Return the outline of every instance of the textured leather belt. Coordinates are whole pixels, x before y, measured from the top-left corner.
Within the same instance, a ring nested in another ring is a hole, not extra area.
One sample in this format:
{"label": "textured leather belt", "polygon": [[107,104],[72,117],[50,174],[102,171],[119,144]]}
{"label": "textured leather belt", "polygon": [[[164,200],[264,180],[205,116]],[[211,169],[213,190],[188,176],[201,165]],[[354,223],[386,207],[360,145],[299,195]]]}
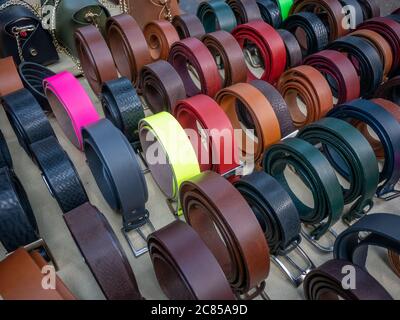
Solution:
{"label": "textured leather belt", "polygon": [[[278,91],[281,93],[287,104],[293,120],[294,125],[297,127],[302,127],[307,124],[311,123],[325,116],[328,111],[333,107],[333,96],[329,84],[323,75],[317,70],[311,66],[303,65],[291,69],[284,73],[278,82],[277,87]],[[301,111],[300,107],[299,96],[307,109],[307,113],[305,114]]]}
{"label": "textured leather belt", "polygon": [[90,25],[77,29],[75,32],[75,41],[78,54],[83,71],[91,87],[95,94],[99,94],[101,90],[101,87],[104,82],[118,78],[118,73],[110,50],[100,31],[94,25]]}
{"label": "textured leather belt", "polygon": [[303,59],[303,55],[302,50],[299,43],[296,38],[292,33],[288,31],[283,29],[278,29],[280,30],[277,30],[280,35],[281,36],[286,48],[287,57],[287,61],[286,68],[290,68],[295,67],[302,64]]}
{"label": "textured leather belt", "polygon": [[31,62],[24,62],[19,65],[18,71],[22,81],[25,87],[29,90],[39,103],[43,109],[47,111],[51,111],[51,109],[44,91],[43,84],[44,79],[56,74],[44,66]]}
{"label": "textured leather belt", "polygon": [[276,2],[269,0],[257,0],[257,4],[263,21],[267,23],[276,29],[280,27],[282,23],[282,19],[281,12]]}
{"label": "textured leather belt", "polygon": [[238,25],[244,24],[254,20],[258,20],[261,19],[261,14],[256,1],[254,0],[226,0],[227,3],[231,8],[236,18],[237,24]]}
{"label": "textured leather belt", "polygon": [[221,30],[205,35],[202,39],[203,42],[212,54],[215,57],[219,57],[223,70],[224,70],[223,83],[222,87],[226,87],[239,82],[246,82],[247,78],[247,68],[242,50],[233,36],[225,31]]}
{"label": "textured leather belt", "polygon": [[200,3],[200,4],[197,10],[197,15],[201,21],[205,29],[206,33],[213,32],[219,30],[224,30],[230,32],[235,28],[237,24],[235,16],[231,8],[225,1],[221,0],[212,0]]}
{"label": "textured leather belt", "polygon": [[106,26],[107,41],[116,66],[120,74],[128,78],[134,85],[138,85],[138,79],[140,71],[144,65],[151,63],[151,58],[146,40],[141,29],[132,16],[125,14],[110,17],[107,21]]}
{"label": "textured leather belt", "polygon": [[[330,227],[338,221],[343,211],[344,203],[342,190],[335,173],[328,161],[321,152],[308,142],[297,138],[288,138],[277,144],[270,147],[265,154],[263,162],[263,167],[266,172],[276,178],[287,191],[290,195],[299,213],[301,221],[308,225],[311,225],[315,227],[311,233],[311,238],[318,241],[328,230]],[[284,174],[284,170],[290,164],[301,178],[303,182],[310,190],[314,199],[314,208],[309,207],[298,198],[291,189]]]}
{"label": "textured leather belt", "polygon": [[330,49],[342,52],[346,54],[351,59],[359,74],[361,86],[361,94],[362,96],[370,94],[379,86],[383,79],[383,65],[377,50],[369,41],[355,36],[348,36],[332,42],[329,47]]}
{"label": "textured leather belt", "polygon": [[[300,131],[297,137],[305,140],[314,145],[321,144],[324,151],[331,154],[332,152],[336,155],[336,159],[340,158],[344,162],[344,166],[340,168],[336,168],[349,183],[349,188],[343,188],[344,200],[345,205],[352,203],[350,210],[342,217],[346,221],[351,221],[355,218],[360,218],[373,207],[373,198],[377,188],[379,180],[379,170],[375,155],[371,147],[368,142],[357,129],[347,122],[338,119],[330,118],[325,118],[315,123],[307,126]],[[328,156],[328,161],[332,158]]]}
{"label": "textured leather belt", "polygon": [[379,182],[385,182],[379,186],[377,190],[377,194],[380,198],[386,195],[385,199],[389,200],[395,197],[399,196],[399,192],[395,190],[395,186],[400,178],[400,172],[399,168],[400,160],[400,124],[392,114],[373,102],[365,100],[356,100],[350,103],[347,103],[339,107],[335,108],[327,115],[341,119],[353,119],[363,122],[369,126],[379,138],[384,150],[385,158],[385,162],[380,174]]}
{"label": "textured leather belt", "polygon": [[397,104],[400,105],[400,76],[397,76],[392,78],[385,83],[380,86],[375,93],[375,97],[381,98],[385,98],[392,101]]}
{"label": "textured leather belt", "polygon": [[371,19],[375,17],[379,17],[381,14],[380,7],[377,1],[375,0],[358,0],[358,1],[362,8],[364,16],[364,19],[365,21]]}
{"label": "textured leather belt", "polygon": [[82,128],[98,121],[99,120],[99,116],[89,97],[80,83],[71,73],[65,71],[44,80],[44,85],[45,92],[53,112],[60,126],[67,137],[76,147],[82,150],[83,146],[82,136],[81,132]]}
{"label": "textured leather belt", "polygon": [[[231,86],[220,91],[216,97],[217,102],[225,112],[230,120],[234,129],[243,130],[236,111],[236,103],[240,101],[252,120],[255,128],[255,134],[259,141],[252,140],[244,131],[241,143],[239,147],[245,156],[253,156],[256,163],[260,161],[264,151],[267,147],[281,139],[281,134],[280,125],[276,114],[270,103],[262,93],[252,85],[246,83],[242,83]],[[248,150],[248,139],[250,141],[254,150]]]}
{"label": "textured leather belt", "polygon": [[256,288],[260,289],[269,272],[269,252],[266,240],[257,220],[248,204],[238,191],[224,178],[214,172],[205,172],[186,181],[182,184],[180,191],[180,197],[186,221],[193,227],[217,259],[225,274],[233,290],[238,294],[246,294],[252,289]]}
{"label": "textured leather belt", "polygon": [[180,40],[179,36],[176,30],[172,24],[168,21],[164,20],[158,20],[147,23],[143,30],[144,35],[148,44],[150,50],[150,54],[153,61],[161,60],[165,60],[168,58],[172,45],[176,42]]}
{"label": "textured leather belt", "polygon": [[175,221],[169,225],[151,234],[148,240],[149,252],[158,281],[163,291],[170,300],[234,300],[235,298],[224,274],[216,259],[199,236],[192,228],[182,221]]}
{"label": "textured leather belt", "polygon": [[393,251],[389,251],[388,253],[388,257],[389,263],[392,269],[396,274],[399,278],[400,276],[400,255],[398,254]]}
{"label": "textured leather belt", "polygon": [[[197,140],[192,142],[198,157],[201,171],[212,170],[223,175],[234,171],[239,165],[237,147],[232,126],[229,119],[217,103],[209,97],[204,95],[198,95],[187,99],[179,101],[173,111],[175,117],[184,129],[191,129],[197,132]],[[206,139],[204,146],[203,139]]]}
{"label": "textured leather belt", "polygon": [[139,140],[138,135],[138,125],[140,120],[145,117],[144,111],[141,100],[132,85],[130,79],[123,77],[118,79],[109,81],[104,84],[102,88],[101,99],[102,105],[106,118],[110,120],[125,136],[129,142],[133,143]]}
{"label": "textured leather belt", "polygon": [[287,18],[282,26],[291,33],[296,35],[296,31],[300,29],[304,32],[304,36],[296,36],[302,50],[302,55],[305,56],[325,49],[329,42],[329,35],[327,30],[321,19],[313,13],[307,12],[302,12],[291,15]]}
{"label": "textured leather belt", "polygon": [[331,50],[325,50],[323,51],[312,55],[306,58],[303,63],[312,66],[323,74],[327,80],[332,90],[333,95],[337,100],[336,104],[341,105],[339,104],[356,99],[360,96],[360,82],[357,71],[350,60],[343,54],[339,52]]}
{"label": "textured leather belt", "polygon": [[[346,261],[338,260],[330,260],[308,274],[304,282],[304,293],[307,300],[339,300],[340,298],[346,300],[391,300],[393,299],[383,286],[363,269]],[[355,284],[354,288],[343,289],[343,270],[347,267],[352,267],[355,271]]]}
{"label": "textured leather belt", "polygon": [[13,169],[13,164],[10,152],[9,151],[5,138],[3,134],[0,129],[0,168],[7,167],[11,169]]}
{"label": "textured leather belt", "polygon": [[[282,39],[275,29],[266,23],[260,20],[254,21],[239,26],[231,33],[236,39],[241,47],[244,48],[247,42],[253,43],[258,49],[265,70],[264,71],[260,78],[261,79],[271,83],[275,83],[284,71],[286,67],[286,48]],[[248,79],[253,80],[257,78],[249,69],[248,72]]]}
{"label": "textured leather belt", "polygon": [[286,20],[289,15],[291,9],[293,5],[294,0],[272,0],[274,1],[278,4],[280,12],[281,12],[282,20]]}
{"label": "textured leather belt", "polygon": [[185,14],[178,15],[173,18],[172,23],[176,30],[181,40],[186,38],[193,37],[200,39],[206,33],[204,27],[201,22],[197,16],[192,14],[187,13]]}
{"label": "textured leather belt", "polygon": [[0,60],[0,98],[8,94],[16,91],[24,87],[17,70],[16,66],[14,62],[13,57],[8,57]]}
{"label": "textured leather belt", "polygon": [[[181,77],[185,87],[186,93],[188,97],[201,93],[214,97],[221,88],[222,84],[221,78],[215,61],[212,55],[205,45],[199,40],[195,38],[188,38],[175,43],[172,48],[168,60]],[[191,77],[188,70],[188,63],[196,70],[199,80],[201,89],[198,88]]]}
{"label": "textured leather belt", "polygon": [[139,86],[143,97],[147,105],[154,114],[162,111],[171,111],[178,100],[187,98],[184,84],[180,76],[170,63],[161,60],[156,62],[149,64],[143,68],[140,77],[140,82]]}

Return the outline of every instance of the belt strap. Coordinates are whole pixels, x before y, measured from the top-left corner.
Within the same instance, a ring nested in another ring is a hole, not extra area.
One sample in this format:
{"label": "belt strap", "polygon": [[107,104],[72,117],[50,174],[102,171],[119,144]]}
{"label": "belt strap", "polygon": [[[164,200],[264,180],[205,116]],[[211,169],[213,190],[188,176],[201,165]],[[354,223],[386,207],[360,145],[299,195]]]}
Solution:
{"label": "belt strap", "polygon": [[391,15],[386,16],[386,18],[389,18],[399,23],[400,23],[400,12],[396,14],[395,13],[389,14]]}
{"label": "belt strap", "polygon": [[[344,15],[348,17],[347,28],[351,29],[355,29],[355,27],[356,27],[364,21],[364,14],[362,6],[360,4],[359,0],[339,0],[343,7],[343,9]],[[350,18],[349,15],[353,15]]]}
{"label": "belt strap", "polygon": [[50,105],[57,120],[64,133],[71,142],[78,148],[82,150],[83,145],[81,132],[82,128],[98,121],[99,120],[99,116],[89,97],[80,83],[72,74],[67,71],[64,71],[52,77],[45,79],[44,84],[45,92]]}
{"label": "belt strap", "polygon": [[10,152],[9,151],[5,138],[3,134],[0,129],[0,168],[7,167],[10,169],[13,169],[13,164]]}
{"label": "belt strap", "polygon": [[75,30],[75,41],[78,54],[83,71],[91,87],[95,94],[100,94],[102,84],[110,80],[118,78],[118,73],[110,50],[100,31],[94,25],[89,25]]}
{"label": "belt strap", "polygon": [[220,63],[224,71],[223,82],[222,87],[226,87],[239,82],[246,82],[247,78],[247,68],[242,50],[233,36],[225,31],[221,30],[205,35],[202,39],[203,42],[215,58],[220,57]]}
{"label": "belt strap", "polygon": [[375,17],[380,17],[381,13],[380,7],[377,1],[375,0],[358,0],[358,1],[362,8],[364,16],[364,21],[371,19]]}
{"label": "belt strap", "polygon": [[122,14],[111,17],[107,20],[106,27],[107,41],[116,66],[120,74],[128,78],[134,85],[138,85],[138,77],[142,67],[152,62],[151,59],[148,46],[146,40],[140,27],[136,22],[133,17],[127,14]]}
{"label": "belt strap", "polygon": [[280,12],[281,12],[282,20],[286,20],[289,15],[290,12],[293,5],[294,0],[272,0],[274,1],[278,4]]}
{"label": "belt strap", "polygon": [[276,31],[281,35],[279,36],[281,36],[286,48],[287,58],[287,60],[286,69],[298,66],[302,64],[303,59],[303,55],[302,50],[298,41],[294,35],[290,32],[284,29],[280,29]]}
{"label": "belt strap", "polygon": [[138,132],[138,125],[140,120],[145,117],[144,110],[140,99],[136,91],[133,87],[130,80],[122,76],[121,78],[104,83],[101,95],[101,101],[105,116],[125,135],[129,142],[133,143],[139,141]]}
{"label": "belt strap", "polygon": [[280,27],[282,23],[282,18],[280,9],[276,2],[269,0],[257,0],[257,4],[263,21],[267,23],[276,29]]}
{"label": "belt strap", "polygon": [[[232,34],[238,42],[242,49],[244,48],[246,42],[251,42],[258,48],[260,55],[260,59],[263,61],[265,70],[264,71],[260,78],[261,79],[271,83],[275,83],[284,71],[286,67],[286,48],[282,39],[275,29],[266,23],[260,20],[254,21],[240,25],[232,32]],[[257,78],[249,68],[248,73],[248,79],[253,80]]]}
{"label": "belt strap", "polygon": [[360,82],[358,74],[350,59],[343,54],[339,52],[331,50],[326,50],[312,55],[306,58],[303,63],[313,67],[322,73],[328,81],[329,84],[332,90],[333,95],[337,100],[336,104],[339,105],[345,102],[357,99],[360,95]]}
{"label": "belt strap", "polygon": [[[209,97],[204,95],[198,95],[187,99],[179,101],[174,110],[175,117],[184,129],[196,130],[198,140],[192,141],[199,160],[201,171],[212,170],[223,175],[231,172],[238,167],[238,156],[237,147],[232,126],[229,119],[217,103]],[[207,146],[202,143],[204,138],[206,139]]]}
{"label": "belt strap", "polygon": [[151,234],[148,240],[149,252],[158,281],[163,291],[169,299],[174,300],[234,300],[235,298],[224,274],[216,259],[199,236],[192,228],[182,221],[175,221],[167,226]]}
{"label": "belt strap", "polygon": [[142,70],[140,77],[140,84],[139,84],[142,95],[147,105],[154,114],[162,111],[171,111],[178,100],[187,98],[184,84],[180,76],[171,64],[166,61],[161,60],[147,65]]}
{"label": "belt strap", "polygon": [[[186,91],[188,97],[201,93],[214,97],[221,88],[222,85],[220,75],[214,59],[212,55],[205,45],[199,40],[195,38],[189,38],[176,42],[172,48],[168,60],[182,78]],[[191,64],[196,71],[199,79],[201,89],[198,88],[191,77],[188,71],[187,63]]]}
{"label": "belt strap", "polygon": [[217,259],[225,274],[233,290],[239,294],[245,294],[250,290],[260,285],[267,277],[269,273],[269,252],[267,243],[258,222],[249,206],[239,192],[224,178],[214,172],[206,172],[185,181],[182,185],[180,191],[180,197],[186,221],[193,227]]}
{"label": "belt strap", "polygon": [[[370,275],[361,268],[346,261],[336,260],[330,260],[308,274],[304,281],[303,287],[305,296],[307,300],[339,300],[339,298],[346,300],[393,300],[393,299],[383,286]],[[344,289],[342,284],[344,274],[343,273],[344,268],[349,266],[354,267],[356,274],[355,280],[356,282],[354,288]]]}
{"label": "belt strap", "polygon": [[[309,143],[301,139],[295,138],[288,138],[270,147],[265,154],[263,162],[263,167],[266,172],[276,178],[287,191],[290,195],[299,213],[301,221],[307,224],[316,226],[310,236],[317,240],[325,234],[331,226],[337,222],[343,211],[344,203],[342,190],[335,173],[328,161],[319,150]],[[284,170],[290,164],[310,190],[314,199],[314,207],[310,208],[299,199],[291,189],[284,174]]]}
{"label": "belt strap", "polygon": [[256,1],[254,0],[226,0],[227,3],[231,8],[236,18],[237,23],[238,25],[247,23],[254,20],[258,20],[261,19],[261,14]]}
{"label": "belt strap", "polygon": [[384,83],[379,87],[375,93],[375,97],[381,98],[385,98],[392,101],[398,105],[400,105],[400,76],[397,76],[392,78],[385,83]]}
{"label": "belt strap", "polygon": [[197,15],[201,21],[207,34],[219,30],[224,30],[230,32],[235,28],[237,24],[235,16],[231,8],[225,1],[221,0],[213,0],[201,2],[197,10]]}
{"label": "belt strap", "polygon": [[12,56],[0,59],[0,98],[8,94],[19,90],[24,87],[19,76],[13,57]]}
{"label": "belt strap", "polygon": [[[289,108],[293,122],[296,127],[302,127],[307,124],[314,122],[324,117],[329,110],[333,107],[333,96],[329,84],[323,75],[316,69],[310,66],[304,65],[287,70],[278,81],[277,88],[285,100]],[[298,97],[300,97],[308,111],[305,115],[300,108]]]}
{"label": "belt strap", "polygon": [[197,16],[193,14],[186,13],[184,14],[178,15],[173,18],[172,23],[176,30],[181,40],[186,38],[193,37],[200,39],[206,33],[201,21]]}
{"label": "belt strap", "polygon": [[393,251],[389,251],[388,253],[388,257],[389,263],[392,269],[396,274],[399,278],[400,276],[400,258],[399,254],[398,254]]}

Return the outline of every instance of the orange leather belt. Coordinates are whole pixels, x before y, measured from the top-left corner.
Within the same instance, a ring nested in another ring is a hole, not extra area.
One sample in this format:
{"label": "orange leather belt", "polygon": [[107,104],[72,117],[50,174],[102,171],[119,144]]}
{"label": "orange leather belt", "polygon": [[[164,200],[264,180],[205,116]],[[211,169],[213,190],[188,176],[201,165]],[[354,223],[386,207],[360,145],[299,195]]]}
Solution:
{"label": "orange leather belt", "polygon": [[0,60],[0,98],[8,94],[18,90],[24,88],[12,56]]}
{"label": "orange leather belt", "polygon": [[186,14],[177,15],[173,18],[172,23],[176,30],[181,40],[186,38],[193,37],[200,39],[206,33],[204,27],[199,18],[195,15],[186,13]]}

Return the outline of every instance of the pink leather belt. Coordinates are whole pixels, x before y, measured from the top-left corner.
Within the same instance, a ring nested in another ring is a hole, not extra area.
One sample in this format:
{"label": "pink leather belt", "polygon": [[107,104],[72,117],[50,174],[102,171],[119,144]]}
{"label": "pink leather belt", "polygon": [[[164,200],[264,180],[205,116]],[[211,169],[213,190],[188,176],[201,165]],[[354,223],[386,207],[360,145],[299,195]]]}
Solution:
{"label": "pink leather belt", "polygon": [[69,71],[65,71],[53,76],[45,79],[43,84],[45,92],[52,110],[60,126],[67,137],[75,146],[81,150],[83,150],[82,134],[81,133],[82,128],[98,121],[100,118],[92,102],[84,89],[76,78]]}

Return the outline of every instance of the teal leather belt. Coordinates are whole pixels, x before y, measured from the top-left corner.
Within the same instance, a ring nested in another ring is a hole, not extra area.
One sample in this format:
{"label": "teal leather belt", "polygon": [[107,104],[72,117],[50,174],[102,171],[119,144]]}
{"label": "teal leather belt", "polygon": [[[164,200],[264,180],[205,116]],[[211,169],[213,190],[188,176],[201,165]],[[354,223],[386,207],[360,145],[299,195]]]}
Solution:
{"label": "teal leather belt", "polygon": [[203,24],[206,32],[207,33],[213,32],[219,30],[224,30],[230,32],[235,28],[237,24],[235,16],[233,11],[229,5],[222,0],[212,0],[208,2],[202,2],[199,6],[197,10],[197,15]]}

